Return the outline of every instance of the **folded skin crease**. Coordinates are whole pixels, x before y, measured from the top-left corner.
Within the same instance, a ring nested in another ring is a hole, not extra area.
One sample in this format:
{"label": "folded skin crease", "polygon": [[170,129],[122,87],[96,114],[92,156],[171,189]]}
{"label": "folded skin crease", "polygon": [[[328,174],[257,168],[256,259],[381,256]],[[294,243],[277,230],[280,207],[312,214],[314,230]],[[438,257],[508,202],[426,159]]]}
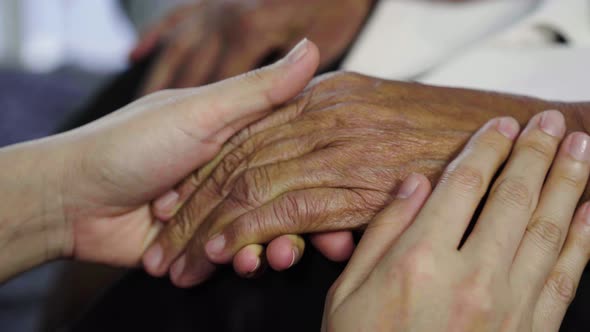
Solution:
{"label": "folded skin crease", "polygon": [[[576,105],[557,103],[517,96],[460,89],[445,88],[383,80],[350,73],[335,73],[319,77],[298,97],[268,117],[245,129],[232,138],[213,161],[189,177],[178,189],[185,204],[156,241],[164,248],[166,265],[170,265],[182,253],[186,253],[188,266],[208,259],[216,263],[228,263],[239,249],[250,243],[265,243],[281,235],[359,229],[372,219],[391,199],[401,181],[413,172],[425,174],[431,181],[436,181],[444,168],[476,130],[490,118],[509,115],[524,123],[534,114],[547,109],[558,109],[564,113],[569,131],[584,130],[583,115]],[[204,245],[218,234],[224,234],[224,248],[218,253],[205,252]]]}

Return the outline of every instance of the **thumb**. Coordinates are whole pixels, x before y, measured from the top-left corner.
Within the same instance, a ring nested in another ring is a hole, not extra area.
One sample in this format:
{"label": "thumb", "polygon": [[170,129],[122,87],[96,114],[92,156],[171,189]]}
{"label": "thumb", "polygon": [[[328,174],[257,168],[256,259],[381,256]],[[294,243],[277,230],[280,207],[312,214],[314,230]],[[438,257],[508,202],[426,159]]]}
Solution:
{"label": "thumb", "polygon": [[205,139],[210,139],[214,138],[216,142],[222,142],[247,125],[261,118],[278,106],[299,94],[312,79],[319,64],[319,52],[317,46],[305,38],[285,57],[272,65],[237,76],[199,89],[187,101],[193,104],[193,107],[182,108],[187,114],[192,123],[197,126],[196,132],[208,135]]}

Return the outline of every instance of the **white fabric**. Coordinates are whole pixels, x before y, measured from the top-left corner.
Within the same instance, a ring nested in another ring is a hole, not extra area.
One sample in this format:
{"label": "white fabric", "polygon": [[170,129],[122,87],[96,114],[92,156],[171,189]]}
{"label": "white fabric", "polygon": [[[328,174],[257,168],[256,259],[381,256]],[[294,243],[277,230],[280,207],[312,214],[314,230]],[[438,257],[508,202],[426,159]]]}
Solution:
{"label": "white fabric", "polygon": [[[549,99],[568,100],[590,100],[590,0],[474,0],[464,3],[447,3],[431,0],[382,0],[344,64],[344,69],[390,79],[414,79],[425,83],[485,89],[530,95]],[[570,42],[566,45],[555,44],[555,33],[561,34]]]}

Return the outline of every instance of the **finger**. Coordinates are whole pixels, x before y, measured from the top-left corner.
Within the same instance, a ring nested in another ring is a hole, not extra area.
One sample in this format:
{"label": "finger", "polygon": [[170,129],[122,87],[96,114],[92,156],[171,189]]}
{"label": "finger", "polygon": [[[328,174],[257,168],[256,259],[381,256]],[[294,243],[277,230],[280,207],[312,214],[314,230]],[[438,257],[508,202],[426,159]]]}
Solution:
{"label": "finger", "polygon": [[196,260],[192,259],[191,254],[187,252],[178,257],[170,267],[170,281],[176,286],[180,288],[187,288],[195,286],[210,278],[216,269],[216,266],[207,260]]}
{"label": "finger", "polygon": [[266,255],[269,265],[276,271],[283,271],[288,269],[295,265],[302,257],[305,247],[305,241],[300,236],[294,235],[283,235],[271,241],[268,245],[266,251]]}
{"label": "finger", "polygon": [[474,229],[464,247],[464,252],[474,255],[490,257],[492,261],[485,261],[491,264],[499,263],[504,268],[509,268],[513,262],[515,253],[522,239],[528,223],[537,205],[541,189],[554,158],[560,142],[565,132],[565,121],[563,115],[556,111],[546,111],[533,117],[517,141],[511,156],[506,166],[490,190],[490,195]]}
{"label": "finger", "polygon": [[251,278],[257,276],[263,269],[263,263],[264,249],[261,245],[253,244],[245,247],[240,250],[236,255],[233,260],[233,266],[236,273],[240,276],[247,278]]}
{"label": "finger", "polygon": [[203,45],[202,41],[204,37],[200,34],[196,34],[191,30],[187,30],[182,32],[175,38],[171,39],[165,46],[163,50],[151,67],[148,74],[148,78],[142,89],[142,94],[145,95],[164,89],[173,87],[172,84],[177,73],[182,68],[184,68],[184,63],[191,57],[194,50],[199,46],[202,48],[213,48],[208,45]]}
{"label": "finger", "polygon": [[248,129],[248,135],[241,133],[234,137],[211,162],[191,175],[173,190],[177,194],[166,193],[152,203],[152,212],[160,221],[170,220],[204,181],[216,181],[224,178],[228,188],[240,176],[248,169],[261,167],[271,164],[290,160],[323,147],[330,142],[319,135],[315,126],[306,126],[298,122],[283,123],[293,120],[298,112],[299,107],[291,106],[280,112],[282,116],[265,118],[262,126],[257,123]]}
{"label": "finger", "polygon": [[185,64],[181,70],[177,71],[176,75],[170,86],[176,88],[196,87],[209,82],[209,78],[212,74],[217,65],[217,60],[221,52],[221,41],[218,34],[210,34],[205,37],[205,41],[195,49],[188,59],[184,62]]}
{"label": "finger", "polygon": [[424,216],[424,222],[415,223],[411,228],[422,237],[430,237],[433,244],[457,248],[476,209],[485,193],[494,175],[508,156],[514,140],[518,133],[518,124],[513,118],[501,118],[491,120],[485,125],[472,137],[458,157],[447,167],[433,193],[419,216]]}
{"label": "finger", "polygon": [[[211,227],[211,223],[201,226],[205,220],[218,206],[223,205],[221,209],[232,208],[222,203],[232,190],[226,188],[232,188],[237,180],[235,178],[240,174],[227,174],[228,170],[238,167],[230,164],[235,163],[235,158],[229,158],[228,165],[224,160],[219,168],[215,170],[210,178],[200,184],[199,176],[190,178],[190,182],[186,181],[174,192],[155,202],[152,210],[166,211],[177,210],[181,202],[191,198],[190,202],[176,215],[173,221],[163,231],[158,238],[159,249],[153,250],[162,250],[165,254],[160,256],[160,266],[149,272],[158,275],[165,273],[166,266],[172,262],[185,248],[189,241],[194,237],[201,237],[209,235]],[[274,162],[278,156],[283,155],[279,150],[271,149],[277,152],[271,160],[265,162]],[[162,220],[170,220],[157,211],[155,215]],[[258,161],[254,160],[248,162],[248,166],[255,166]],[[297,149],[286,149],[290,153],[294,153]],[[190,196],[198,186],[199,190]],[[200,233],[196,234],[198,228]],[[262,184],[252,184],[257,186]],[[277,148],[281,147],[280,143]]]}
{"label": "finger", "polygon": [[180,6],[174,10],[163,19],[156,24],[152,25],[148,30],[144,32],[134,49],[130,53],[130,58],[133,62],[137,62],[153,51],[153,50],[164,37],[168,33],[183,20],[194,13],[193,12],[200,4],[195,7],[194,3],[189,5],[184,5]]}
{"label": "finger", "polygon": [[[341,151],[335,150],[319,150],[296,159],[275,163],[260,167],[254,167],[246,170],[242,173],[238,172],[235,179],[230,178],[227,183],[227,193],[221,203],[211,213],[207,218],[205,228],[210,235],[218,233],[227,225],[233,223],[236,219],[245,214],[259,208],[275,199],[283,194],[294,191],[320,187],[335,188],[341,186],[343,173],[325,167],[325,160],[336,160]],[[357,186],[362,188],[365,184],[360,176],[347,182],[348,187],[353,188]],[[280,148],[281,143],[273,148]],[[391,182],[388,187],[392,186]]]}
{"label": "finger", "polygon": [[[196,192],[188,204],[182,209],[179,212],[172,221],[167,223],[150,247],[143,256],[143,262],[145,270],[151,275],[160,277],[166,274],[171,264],[176,261],[175,265],[179,265],[177,258],[186,250],[187,245],[194,235],[201,223],[201,216],[206,216],[221,200],[216,190],[208,187],[214,183],[208,182],[206,187]],[[213,270],[213,268],[203,263],[207,270]],[[181,270],[184,270],[184,261]],[[177,269],[178,275],[182,272]]]}
{"label": "finger", "polygon": [[310,237],[312,245],[323,255],[328,259],[335,262],[343,262],[349,259],[352,255],[355,247],[353,235],[351,231],[336,231],[327,233],[313,234]]}
{"label": "finger", "polygon": [[344,298],[360,285],[373,270],[380,260],[412,222],[431,192],[430,182],[423,175],[412,174],[405,180],[393,202],[370,222],[349,263],[337,281],[339,294],[333,294],[332,301],[339,302],[341,298]]}
{"label": "finger", "polygon": [[583,133],[574,133],[566,138],[553,165],[547,180],[543,188],[538,207],[532,217],[513,264],[511,274],[512,283],[521,291],[524,297],[529,299],[529,303],[536,300],[546,280],[547,276],[554,267],[566,236],[577,205],[586,186],[590,169],[590,137]]}
{"label": "finger", "polygon": [[[298,94],[311,80],[317,68],[319,55],[316,45],[304,39],[296,48],[291,51],[287,57],[270,66],[211,85],[198,91],[203,93],[195,93],[193,100],[188,100],[195,103],[193,110],[188,113],[190,122],[198,127],[193,130],[188,130],[196,135],[200,133],[215,133],[202,138],[204,141],[214,138],[218,132],[234,122],[251,115],[257,115],[258,120],[275,108]],[[208,109],[208,112],[195,112],[194,109]],[[230,137],[234,133],[228,133]]]}
{"label": "finger", "polygon": [[[237,273],[245,277],[254,277],[260,274],[267,262],[277,271],[281,271],[289,268],[298,262],[302,255],[304,250],[305,243],[301,237],[286,235],[278,238],[272,241],[266,251],[266,255],[258,251],[262,247],[259,245],[249,245],[239,250],[234,258],[234,268]],[[203,246],[200,241],[193,241],[189,246],[185,255],[180,257],[181,267],[175,268],[176,263],[172,266],[171,278],[173,283],[178,287],[184,288],[196,286],[210,277],[213,265],[206,259],[202,259],[204,256],[202,252]]]}
{"label": "finger", "polygon": [[533,331],[558,331],[564,317],[569,306],[574,298],[576,290],[579,284],[582,274],[590,256],[590,204],[586,203],[579,208],[570,229],[563,249],[559,257],[555,266],[550,274],[538,299],[534,314]]}
{"label": "finger", "polygon": [[152,204],[152,211],[155,218],[161,221],[165,222],[170,220],[173,215],[169,215],[170,212],[175,210],[180,200],[180,195],[178,190],[170,190],[155,200]]}
{"label": "finger", "polygon": [[[254,136],[252,140],[247,141],[238,149],[225,156],[223,161],[207,165],[186,180],[174,190],[167,193],[152,204],[152,211],[158,220],[167,221],[175,216],[174,221],[159,235],[158,244],[164,253],[160,267],[149,272],[158,275],[164,274],[167,267],[184,249],[188,243],[194,236],[198,228],[201,233],[197,236],[210,234],[211,222],[207,226],[200,227],[208,215],[222,203],[231,192],[236,182],[246,167],[263,167],[270,163],[279,163],[284,159],[288,159],[308,152],[316,147],[319,142],[312,136],[304,136],[303,140],[291,140],[281,141],[262,149],[259,153],[253,153],[258,145],[258,136]],[[285,181],[279,179],[274,183],[281,188],[286,188]],[[234,207],[224,206],[220,209],[238,209],[242,212],[240,204]],[[246,181],[239,181],[245,186],[251,179],[246,176]],[[297,174],[290,172],[282,175],[281,179],[288,175],[292,176]],[[249,189],[256,190],[261,189],[256,185]],[[190,197],[191,201],[185,206],[183,205]],[[287,128],[281,132],[289,135]],[[274,139],[273,135],[269,135],[271,143]],[[181,206],[185,208],[176,215]],[[214,165],[216,171],[210,171]],[[297,188],[304,188],[303,184]],[[323,153],[322,158],[327,157]],[[226,212],[233,215],[231,211]]]}
{"label": "finger", "polygon": [[[188,139],[206,142],[212,139],[209,135],[199,136],[199,133],[220,131],[227,125],[241,118],[254,114],[261,117],[275,107],[296,95],[311,79],[318,63],[319,54],[315,45],[310,42],[304,41],[284,59],[273,65],[250,74],[209,86],[204,89],[194,89],[196,95],[191,102],[191,107],[179,107],[181,115],[178,119],[178,127],[182,132],[191,133]],[[147,270],[157,275],[162,273],[166,268],[160,260],[164,255],[150,255],[150,250],[153,250],[157,253],[164,250],[164,246],[157,241],[152,247],[146,254],[144,264]],[[199,165],[205,155],[194,156],[194,162],[186,162],[190,164]],[[189,158],[185,155],[181,155],[177,158]],[[212,148],[213,156],[217,151]],[[201,110],[208,109],[207,113]],[[187,170],[186,174],[191,171]]]}
{"label": "finger", "polygon": [[316,188],[307,190],[288,192],[270,203],[240,217],[226,227],[217,235],[202,234],[199,238],[208,239],[206,247],[207,257],[213,262],[220,264],[227,263],[239,248],[251,243],[265,243],[281,235],[288,234],[300,234],[353,229],[365,224],[390,200],[389,194],[363,189]]}

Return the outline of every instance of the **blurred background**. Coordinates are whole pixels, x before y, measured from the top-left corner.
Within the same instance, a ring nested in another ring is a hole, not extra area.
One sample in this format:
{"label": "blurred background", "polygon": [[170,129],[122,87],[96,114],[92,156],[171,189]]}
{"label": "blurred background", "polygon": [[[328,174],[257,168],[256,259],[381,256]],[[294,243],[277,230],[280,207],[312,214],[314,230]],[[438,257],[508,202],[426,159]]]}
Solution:
{"label": "blurred background", "polygon": [[[83,106],[86,101],[110,80],[129,66],[129,53],[135,44],[139,33],[148,23],[156,20],[183,0],[144,0],[134,1],[98,0],[0,0],[0,147],[19,142],[49,135],[62,125],[63,121]],[[42,318],[42,309],[51,287],[59,276],[64,263],[53,263],[32,271],[0,287],[0,331],[38,331]]]}

